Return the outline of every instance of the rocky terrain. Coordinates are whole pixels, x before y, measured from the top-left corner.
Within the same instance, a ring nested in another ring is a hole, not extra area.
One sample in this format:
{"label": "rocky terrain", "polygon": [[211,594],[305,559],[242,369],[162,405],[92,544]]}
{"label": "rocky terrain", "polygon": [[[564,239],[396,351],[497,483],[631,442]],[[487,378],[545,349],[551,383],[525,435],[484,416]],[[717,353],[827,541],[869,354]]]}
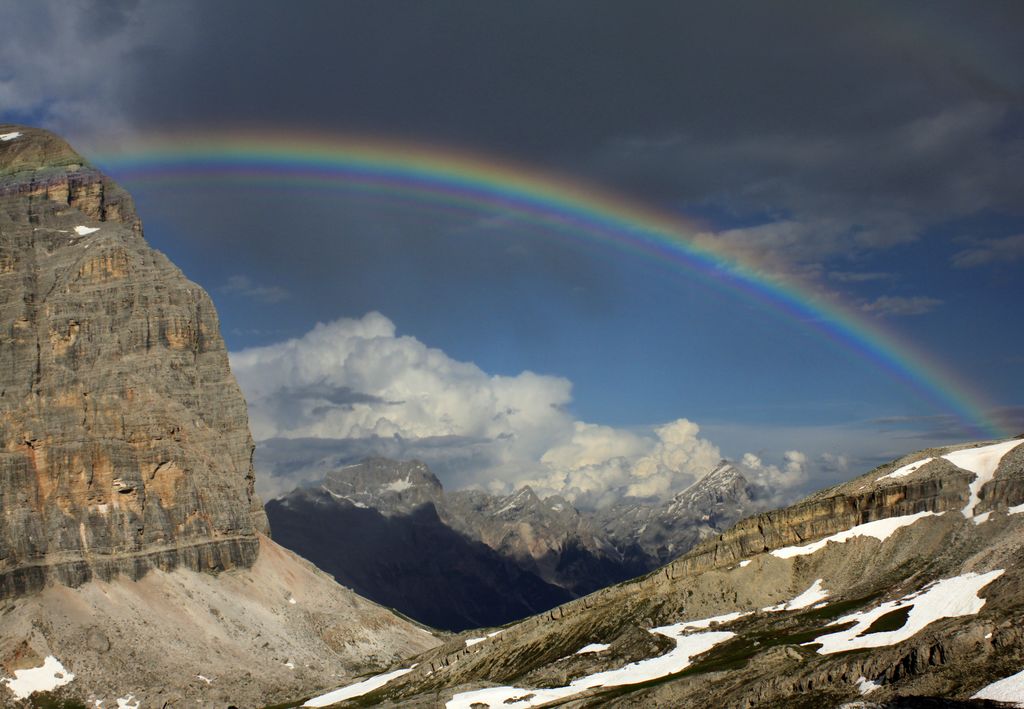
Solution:
{"label": "rocky terrain", "polygon": [[402,666],[406,672],[327,696],[318,707],[347,698],[365,705],[491,709],[537,706],[708,707],[784,707],[995,706],[994,700],[1024,701],[1024,438],[920,451],[785,508],[745,519],[657,571],[565,604],[511,626],[462,635]]}
{"label": "rocky terrain", "polygon": [[357,592],[433,626],[455,631],[510,622],[654,569],[757,508],[764,495],[725,461],[694,485],[663,505],[622,504],[599,512],[582,512],[558,496],[541,499],[528,486],[504,497],[472,489],[447,493],[424,463],[373,458],[329,473],[320,485],[300,488],[266,504],[277,541],[307,558]]}
{"label": "rocky terrain", "polygon": [[207,294],[146,243],[130,197],[58,138],[42,130],[3,124],[0,128],[0,375],[0,704],[7,706],[33,688],[57,688],[67,696],[112,704],[131,693],[148,706],[194,706],[206,700],[254,707],[276,697],[308,691],[434,645],[438,641],[422,629],[355,595],[268,539],[265,513],[254,491],[253,450],[244,401],[230,371],[214,308]]}

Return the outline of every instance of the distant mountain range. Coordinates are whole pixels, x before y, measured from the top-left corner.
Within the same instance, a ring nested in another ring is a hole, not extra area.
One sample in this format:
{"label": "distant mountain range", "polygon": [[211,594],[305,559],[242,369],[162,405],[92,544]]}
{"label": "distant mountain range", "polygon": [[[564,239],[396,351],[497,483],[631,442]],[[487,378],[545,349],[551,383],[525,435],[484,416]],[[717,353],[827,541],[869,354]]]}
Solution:
{"label": "distant mountain range", "polygon": [[1024,440],[1017,439],[921,450],[787,507],[750,516],[649,574],[597,592],[503,628],[473,630],[392,668],[384,679],[338,690],[361,706],[442,707],[449,709],[515,709],[558,706],[645,709],[652,707],[844,709],[1024,707]]}
{"label": "distant mountain range", "polygon": [[452,630],[504,624],[646,572],[669,561],[740,518],[759,509],[768,493],[750,484],[735,467],[725,461],[671,501],[661,505],[621,504],[595,512],[582,512],[561,497],[539,498],[529,486],[504,497],[473,490],[448,492],[422,462],[376,458],[330,472],[320,485],[301,487],[265,505],[276,541],[309,559],[360,594],[432,626]]}

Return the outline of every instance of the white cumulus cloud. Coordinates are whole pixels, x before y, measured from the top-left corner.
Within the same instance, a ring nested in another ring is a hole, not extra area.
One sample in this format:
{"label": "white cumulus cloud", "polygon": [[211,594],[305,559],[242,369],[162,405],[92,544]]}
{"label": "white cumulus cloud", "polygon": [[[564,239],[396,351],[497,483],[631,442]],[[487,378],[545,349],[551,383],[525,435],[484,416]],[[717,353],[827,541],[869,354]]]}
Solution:
{"label": "white cumulus cloud", "polygon": [[[398,335],[393,321],[373,311],[363,317],[319,324],[299,338],[231,353],[231,366],[248,400],[252,430],[260,445],[262,492],[275,495],[300,481],[320,477],[334,466],[372,454],[425,459],[449,487],[477,486],[501,493],[529,483],[541,494],[561,494],[582,507],[600,507],[626,496],[653,501],[669,498],[714,468],[722,457],[719,447],[700,435],[700,426],[684,418],[652,428],[629,430],[575,420],[567,410],[573,390],[568,379],[525,371],[515,376],[490,375],[473,363],[459,361],[413,337]],[[760,483],[787,488],[803,482],[806,460],[802,453],[790,451],[781,466],[767,465],[750,453],[743,461]]]}

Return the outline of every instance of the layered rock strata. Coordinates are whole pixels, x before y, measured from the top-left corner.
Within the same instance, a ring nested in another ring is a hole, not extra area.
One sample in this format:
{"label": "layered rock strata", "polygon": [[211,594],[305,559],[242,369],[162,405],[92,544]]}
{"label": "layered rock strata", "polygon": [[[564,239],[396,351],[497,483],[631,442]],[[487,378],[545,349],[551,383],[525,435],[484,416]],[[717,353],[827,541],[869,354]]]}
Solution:
{"label": "layered rock strata", "polygon": [[267,531],[266,519],[253,488],[252,444],[244,400],[231,374],[214,307],[207,294],[144,241],[141,224],[128,194],[73,151],[63,140],[37,129],[2,125],[0,148],[0,556],[0,598],[20,596],[38,590],[51,579],[74,587],[92,578],[109,579],[119,574],[139,579],[149,568],[211,570],[252,566],[260,549],[257,533]]}

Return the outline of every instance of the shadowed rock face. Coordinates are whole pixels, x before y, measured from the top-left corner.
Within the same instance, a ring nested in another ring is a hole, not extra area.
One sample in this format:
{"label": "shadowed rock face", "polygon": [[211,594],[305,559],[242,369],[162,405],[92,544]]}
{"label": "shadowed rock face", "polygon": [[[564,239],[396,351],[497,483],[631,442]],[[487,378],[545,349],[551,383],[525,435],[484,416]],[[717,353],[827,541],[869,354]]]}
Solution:
{"label": "shadowed rock face", "polygon": [[0,144],[0,508],[0,599],[37,591],[51,578],[70,586],[123,573],[137,579],[151,567],[213,570],[253,564],[259,548],[256,532],[267,532],[266,518],[253,488],[252,450],[245,403],[231,374],[216,315],[209,296],[143,240],[141,225],[128,194],[77,155],[65,142],[42,130],[0,125],[0,134],[22,133]]}

